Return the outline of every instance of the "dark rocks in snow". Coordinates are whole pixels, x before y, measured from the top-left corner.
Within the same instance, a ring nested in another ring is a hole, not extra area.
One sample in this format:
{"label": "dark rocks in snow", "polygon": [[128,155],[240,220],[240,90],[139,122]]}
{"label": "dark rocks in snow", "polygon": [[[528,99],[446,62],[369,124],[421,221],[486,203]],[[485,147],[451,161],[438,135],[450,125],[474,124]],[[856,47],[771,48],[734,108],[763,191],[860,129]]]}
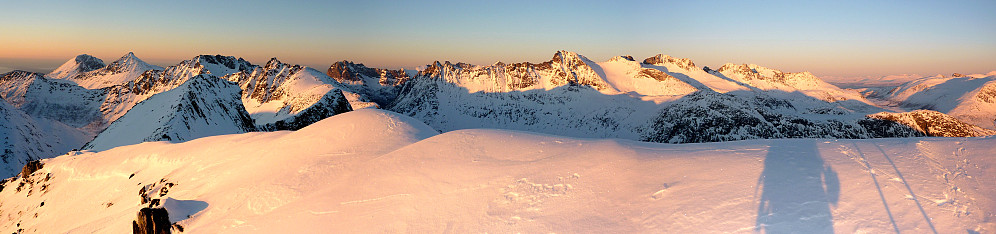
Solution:
{"label": "dark rocks in snow", "polygon": [[22,169],[21,173],[20,174],[21,178],[27,178],[34,172],[43,168],[43,164],[38,160],[33,160],[28,162],[27,162]]}
{"label": "dark rocks in snow", "polygon": [[133,222],[133,233],[138,234],[170,234],[172,225],[170,222],[168,212],[165,208],[150,208],[146,207],[141,209],[138,213],[136,218]]}

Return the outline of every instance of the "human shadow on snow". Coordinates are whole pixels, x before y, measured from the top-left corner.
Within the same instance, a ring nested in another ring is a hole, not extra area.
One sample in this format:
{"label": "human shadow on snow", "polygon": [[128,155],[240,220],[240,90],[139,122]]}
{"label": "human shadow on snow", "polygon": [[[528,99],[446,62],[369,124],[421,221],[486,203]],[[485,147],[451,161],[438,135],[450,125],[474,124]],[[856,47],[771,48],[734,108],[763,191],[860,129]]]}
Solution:
{"label": "human shadow on snow", "polygon": [[815,140],[807,139],[798,140],[772,141],[765,158],[763,172],[759,178],[757,187],[762,191],[758,205],[755,227],[755,231],[769,233],[834,233],[831,207],[837,205],[840,192],[840,184],[836,173],[831,166],[825,163],[820,155]]}

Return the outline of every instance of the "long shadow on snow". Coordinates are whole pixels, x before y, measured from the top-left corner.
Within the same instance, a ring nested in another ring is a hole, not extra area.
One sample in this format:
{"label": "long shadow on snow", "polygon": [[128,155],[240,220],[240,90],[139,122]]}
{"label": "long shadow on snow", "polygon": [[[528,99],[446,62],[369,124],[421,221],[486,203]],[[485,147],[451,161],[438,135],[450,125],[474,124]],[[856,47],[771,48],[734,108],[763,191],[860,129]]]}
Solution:
{"label": "long shadow on snow", "polygon": [[840,191],[840,185],[836,173],[830,165],[826,165],[820,155],[814,140],[773,141],[769,148],[768,153],[764,161],[764,169],[758,180],[758,188],[762,189],[756,218],[755,231],[763,231],[767,233],[833,233],[833,217],[829,206],[836,206]]}

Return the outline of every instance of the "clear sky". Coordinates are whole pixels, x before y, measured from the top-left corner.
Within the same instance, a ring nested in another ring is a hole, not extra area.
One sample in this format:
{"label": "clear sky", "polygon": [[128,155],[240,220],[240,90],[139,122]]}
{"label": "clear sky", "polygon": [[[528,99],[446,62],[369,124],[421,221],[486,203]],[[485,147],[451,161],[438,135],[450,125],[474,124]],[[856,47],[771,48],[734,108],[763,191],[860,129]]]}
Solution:
{"label": "clear sky", "polygon": [[285,62],[308,65],[322,70],[334,61],[349,60],[383,68],[412,68],[440,60],[459,61],[477,64],[549,60],[557,49],[574,51],[600,62],[618,54],[644,58],[660,53],[692,59],[698,66],[718,66],[726,62],[752,63],[792,72],[809,71],[822,76],[870,76],[909,73],[923,74],[982,73],[996,70],[996,1],[611,1],[362,1],[24,1],[0,0],[0,73],[12,69],[48,71],[77,54],[88,53],[110,62],[131,50],[151,64],[170,65],[199,54],[219,54],[243,57],[258,65],[275,56]]}

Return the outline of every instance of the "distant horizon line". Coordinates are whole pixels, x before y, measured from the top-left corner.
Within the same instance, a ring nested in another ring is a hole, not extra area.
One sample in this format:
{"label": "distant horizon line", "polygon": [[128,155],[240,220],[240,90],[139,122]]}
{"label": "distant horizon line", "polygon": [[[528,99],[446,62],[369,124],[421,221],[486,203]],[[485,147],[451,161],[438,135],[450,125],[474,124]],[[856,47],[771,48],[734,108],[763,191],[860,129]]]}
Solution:
{"label": "distant horizon line", "polygon": [[[121,57],[134,52],[129,51],[120,56],[109,59],[102,58],[87,53],[83,53],[64,58],[32,58],[0,57],[0,74],[18,70],[44,74],[48,74],[75,57],[81,55],[89,55],[100,59],[106,63],[115,61]],[[518,63],[525,62],[536,63],[536,61],[495,61],[488,64],[476,64],[462,61],[436,60],[416,66],[371,66],[357,60],[343,59],[332,59],[326,64],[315,64],[288,62],[278,57],[272,57],[264,59],[268,61],[275,58],[284,63],[309,67],[321,71],[339,61],[347,61],[364,65],[371,68],[388,69],[401,69],[415,72],[421,68],[436,62],[464,63],[479,66],[485,66],[497,63]],[[940,76],[950,76],[956,73],[967,75],[980,74],[984,75],[996,73],[996,67],[992,71],[954,72],[950,74],[939,73],[935,74],[907,73],[883,73],[864,75],[814,75],[829,82],[833,79],[841,82],[852,81],[857,78],[868,79],[902,76],[922,78]],[[241,56],[229,55],[217,53],[203,53],[184,58],[172,58],[168,59],[160,58],[144,58],[136,54],[135,56],[150,64],[162,67],[173,66],[197,56],[208,55],[216,55],[232,57],[243,59],[255,65],[261,65]],[[605,62],[615,57],[627,56],[636,57],[629,55],[618,55],[602,60],[592,59],[582,54],[568,50],[556,50],[554,54],[564,51],[575,53],[597,63]],[[744,63],[726,62],[734,64],[753,64],[782,71],[783,68],[748,62]],[[24,61],[35,66],[6,65],[13,61]],[[694,60],[690,58],[672,56],[668,54],[659,53],[649,56],[666,55],[676,58]],[[783,71],[787,73],[812,72],[806,70],[802,71]],[[545,62],[550,60],[538,61]],[[707,65],[702,67],[711,67]]]}

